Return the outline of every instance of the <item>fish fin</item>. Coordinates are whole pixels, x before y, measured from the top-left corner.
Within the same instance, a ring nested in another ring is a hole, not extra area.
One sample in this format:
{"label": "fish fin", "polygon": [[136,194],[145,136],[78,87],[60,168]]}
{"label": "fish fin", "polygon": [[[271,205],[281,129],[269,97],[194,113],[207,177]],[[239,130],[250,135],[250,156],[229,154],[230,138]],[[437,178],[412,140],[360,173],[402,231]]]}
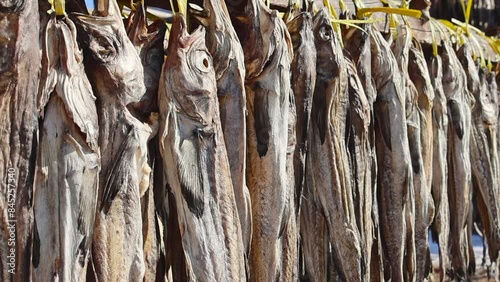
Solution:
{"label": "fish fin", "polygon": [[264,91],[260,90],[255,91],[254,106],[255,130],[257,141],[257,150],[261,158],[267,154],[271,132],[271,127],[269,113],[268,96],[271,94],[267,91]]}
{"label": "fish fin", "polygon": [[107,172],[103,180],[105,184],[101,201],[100,209],[106,208],[105,211],[107,211],[111,205],[114,198],[123,186],[125,180],[121,171],[125,169],[130,163],[129,161],[135,153],[133,146],[136,139],[134,136],[134,131],[132,127],[131,127],[128,132],[120,146],[117,152],[115,157],[113,159],[115,160],[111,168]]}
{"label": "fish fin", "polygon": [[448,101],[448,106],[450,110],[450,116],[455,133],[456,133],[460,140],[462,140],[464,133],[464,123],[460,105],[457,101],[453,100]]}
{"label": "fish fin", "polygon": [[389,104],[388,102],[377,100],[379,101],[376,101],[374,106],[375,112],[375,116],[378,124],[381,129],[381,131],[384,142],[391,152],[392,151],[391,136],[391,126],[390,119]]}
{"label": "fish fin", "polygon": [[178,150],[179,154],[178,155],[179,163],[178,168],[179,174],[179,178],[182,194],[187,204],[189,209],[195,216],[199,218],[203,215],[204,209],[204,192],[201,164],[199,156],[200,149],[198,143],[194,136],[189,139],[185,139],[180,142]]}

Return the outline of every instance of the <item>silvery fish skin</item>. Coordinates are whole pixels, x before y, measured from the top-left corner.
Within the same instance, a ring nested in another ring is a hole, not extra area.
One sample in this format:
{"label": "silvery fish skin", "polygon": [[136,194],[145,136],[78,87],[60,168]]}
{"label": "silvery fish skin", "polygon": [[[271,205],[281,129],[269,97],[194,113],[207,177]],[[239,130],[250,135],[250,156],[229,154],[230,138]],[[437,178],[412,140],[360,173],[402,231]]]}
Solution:
{"label": "silvery fish skin", "polygon": [[[433,169],[432,180],[432,195],[435,207],[435,214],[432,226],[433,234],[438,236],[433,236],[438,241],[439,247],[440,269],[445,270],[449,268],[449,261],[448,240],[450,233],[450,229],[449,225],[450,219],[448,197],[448,172],[447,161],[448,139],[448,113],[446,97],[443,88],[443,68],[441,56],[437,54],[429,57],[427,61],[431,81],[434,91],[434,98],[432,112],[433,146],[432,171]],[[446,271],[441,271],[440,276],[440,281],[444,281]]]}
{"label": "silvery fish skin", "polygon": [[87,263],[90,255],[97,198],[100,164],[98,142],[98,119],[94,96],[83,66],[83,55],[79,49],[76,39],[76,28],[71,20],[67,18],[58,21],[53,13],[43,33],[42,58],[42,76],[39,97],[39,109],[42,113],[43,119],[38,150],[37,169],[35,188],[34,214],[35,222],[33,255],[33,281],[49,281],[56,277],[62,280],[85,280],[87,272]]}
{"label": "silvery fish skin", "polygon": [[[373,125],[373,101],[377,98],[371,75],[371,56],[369,31],[371,26],[365,25],[361,27],[367,32],[354,28],[350,28],[345,32],[344,39],[346,49],[353,61],[348,60],[350,113],[348,124],[350,128],[348,134],[349,150],[351,159],[352,175],[355,189],[353,195],[357,222],[362,240],[363,259],[364,269],[369,269],[371,263],[374,233],[374,229],[379,229],[374,224],[374,205],[376,205],[376,158]],[[366,272],[365,280],[370,282],[370,271]],[[381,273],[373,273],[378,276]]]}
{"label": "silvery fish skin", "polygon": [[[38,125],[35,99],[38,87],[40,66],[39,33],[38,1],[14,0],[0,1],[0,199],[0,257],[0,281],[29,281],[30,275],[31,254],[33,217],[31,205],[32,201],[36,159],[36,133]],[[15,227],[15,233],[9,232],[8,226]],[[11,262],[9,256],[15,256],[15,262]],[[9,213],[9,208],[14,208],[15,213]],[[15,237],[15,241],[10,240],[11,234]],[[15,223],[8,221],[15,219]]]}
{"label": "silvery fish skin", "polygon": [[98,202],[94,235],[92,258],[95,269],[95,280],[104,281],[143,280],[145,272],[143,248],[141,197],[149,186],[149,181],[151,169],[147,162],[147,143],[157,130],[157,116],[153,115],[149,118],[148,123],[144,123],[133,115],[126,106],[139,102],[145,93],[144,74],[140,59],[134,46],[127,37],[118,6],[114,0],[98,1],[93,16],[78,14],[72,14],[78,29],[79,40],[84,50],[84,62],[90,82],[97,97],[97,110],[99,117],[99,144],[101,151],[101,166]]}
{"label": "silvery fish skin", "polygon": [[439,52],[443,61],[443,89],[446,96],[447,102],[449,122],[448,131],[448,194],[449,198],[450,218],[450,236],[449,241],[451,264],[451,274],[455,277],[465,277],[466,271],[466,262],[468,255],[466,243],[466,226],[470,205],[471,177],[471,167],[469,150],[470,144],[471,120],[471,113],[469,103],[469,99],[466,87],[466,75],[450,43],[444,42],[444,48]]}
{"label": "silvery fish skin", "polygon": [[235,3],[227,3],[235,29],[242,43],[245,58],[246,76],[245,86],[247,97],[247,145],[248,155],[246,176],[252,204],[253,232],[250,259],[250,281],[268,281],[280,279],[282,261],[281,238],[290,216],[294,216],[289,205],[293,196],[293,186],[289,182],[286,168],[287,160],[290,94],[292,95],[290,85],[290,66],[293,56],[291,39],[284,23],[279,16],[278,12],[269,10],[262,1],[251,0]]}
{"label": "silvery fish skin", "polygon": [[348,104],[348,77],[345,71],[346,63],[337,35],[333,30],[328,14],[324,9],[316,14],[313,19],[313,26],[317,56],[317,74],[311,114],[311,122],[308,138],[308,156],[306,162],[307,172],[307,188],[312,190],[314,196],[317,200],[315,204],[319,206],[326,219],[329,232],[329,239],[333,252],[333,263],[341,279],[347,281],[361,281],[364,275],[361,265],[361,254],[360,237],[357,225],[353,202],[349,162],[347,154],[347,145],[345,141],[345,133]]}
{"label": "silvery fish skin", "polygon": [[[161,71],[164,59],[164,42],[166,29],[166,25],[161,21],[156,21],[148,25],[144,3],[140,1],[135,4],[135,9],[129,16],[126,28],[129,39],[134,45],[141,60],[144,72],[144,83],[146,88],[146,92],[142,97],[140,101],[129,106],[138,117],[145,119],[150,113],[159,111],[157,103],[158,99],[158,88]],[[148,165],[154,169],[151,175],[148,188],[141,200],[141,204],[143,223],[143,245],[145,265],[145,281],[153,281],[156,277],[157,265],[160,258],[160,241],[159,230],[157,230],[157,220],[154,199],[154,189],[165,190],[163,182],[163,169],[159,155],[158,144],[157,138],[153,138],[148,145]],[[165,223],[167,218],[162,218]],[[164,199],[167,197],[160,197]]]}
{"label": "silvery fish skin", "polygon": [[377,92],[377,97],[374,103],[375,129],[378,172],[378,198],[379,220],[381,231],[382,248],[384,252],[384,269],[393,281],[403,281],[403,250],[405,243],[406,224],[405,211],[410,192],[410,188],[413,181],[407,131],[404,82],[401,74],[398,70],[398,63],[387,42],[379,32],[371,30],[372,74]]}
{"label": "silvery fish skin", "polygon": [[[422,49],[419,42],[413,39],[409,55],[409,61],[408,68],[409,76],[415,86],[417,91],[416,102],[416,111],[419,116],[420,128],[420,146],[418,149],[421,155],[421,165],[419,173],[423,176],[413,178],[416,180],[420,177],[420,182],[415,182],[415,242],[417,267],[416,272],[416,280],[421,281],[429,275],[429,269],[426,269],[427,263],[427,256],[429,251],[428,236],[428,229],[434,217],[434,203],[431,195],[433,171],[433,129],[432,125],[433,118],[432,113],[434,98],[435,95],[426,61]],[[417,174],[415,170],[413,174]]]}
{"label": "silvery fish skin", "polygon": [[457,54],[467,75],[467,88],[476,100],[472,109],[472,124],[470,146],[472,173],[477,181],[477,188],[479,189],[474,191],[477,197],[482,197],[487,209],[487,219],[483,219],[483,222],[487,221],[489,226],[486,234],[488,245],[492,245],[489,250],[495,251],[490,254],[492,261],[497,259],[500,245],[500,191],[498,185],[499,182],[497,142],[498,119],[498,98],[490,92],[490,88],[487,80],[488,70],[485,68],[477,68],[472,56],[472,51],[470,45],[465,45]]}
{"label": "silvery fish skin", "polygon": [[205,45],[205,31],[201,26],[191,34],[187,33],[184,15],[176,15],[169,40],[168,56],[163,67],[159,93],[160,121],[160,149],[168,182],[174,195],[177,208],[179,227],[186,263],[186,268],[190,281],[246,281],[244,252],[238,215],[230,174],[230,169],[225,147],[217,104],[216,79],[211,57]]}
{"label": "silvery fish skin", "polygon": [[414,281],[416,273],[416,257],[415,234],[416,229],[415,206],[415,190],[422,189],[426,183],[425,173],[423,170],[423,161],[421,149],[420,118],[419,112],[417,108],[417,90],[409,75],[408,67],[409,65],[409,54],[412,39],[410,31],[407,26],[399,26],[396,39],[394,42],[392,49],[402,75],[404,92],[406,104],[405,106],[408,141],[412,166],[412,175],[413,180],[408,187],[409,191],[406,200],[406,205],[404,209],[404,213],[406,218],[405,225],[406,229],[405,240],[405,253],[403,266],[404,277],[405,281]]}
{"label": "silvery fish skin", "polygon": [[247,254],[250,250],[250,246],[252,235],[252,219],[250,194],[246,182],[245,174],[246,166],[246,111],[245,70],[243,50],[239,40],[230,20],[226,5],[223,0],[203,0],[198,2],[203,3],[203,12],[192,8],[189,10],[207,30],[206,35],[206,41],[207,47],[213,58],[216,78],[221,122],[231,172],[231,176],[241,225],[244,246]]}

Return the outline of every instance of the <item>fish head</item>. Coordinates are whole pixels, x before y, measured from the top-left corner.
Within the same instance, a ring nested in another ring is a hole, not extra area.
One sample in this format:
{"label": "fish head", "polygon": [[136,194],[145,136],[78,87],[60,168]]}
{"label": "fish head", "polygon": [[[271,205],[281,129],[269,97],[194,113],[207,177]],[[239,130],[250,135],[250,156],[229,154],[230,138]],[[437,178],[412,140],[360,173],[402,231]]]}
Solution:
{"label": "fish head", "polygon": [[167,86],[170,91],[166,91],[168,99],[177,107],[179,113],[188,117],[192,120],[205,125],[213,123],[217,103],[216,98],[216,88],[215,73],[212,61],[212,58],[205,45],[205,29],[200,26],[193,33],[188,34],[185,19],[183,15],[175,15],[169,39],[168,55],[164,65],[163,70],[165,77],[170,82]]}
{"label": "fish head", "polygon": [[232,25],[226,5],[223,0],[190,0],[188,11],[193,20],[190,22],[191,29],[190,31],[194,30],[200,24],[206,28],[206,45],[211,55],[212,55],[217,79],[219,79],[225,72],[228,68],[231,61],[234,57],[234,49],[235,43],[239,45],[238,38]]}
{"label": "fish head", "polygon": [[87,70],[93,70],[88,74],[97,93],[107,93],[107,95],[118,95],[119,100],[126,105],[130,103],[139,101],[146,90],[144,83],[144,74],[141,66],[141,61],[134,46],[128,37],[123,23],[118,5],[115,0],[99,0],[93,15],[87,15],[75,13],[71,15],[78,29],[78,33],[83,49]]}
{"label": "fish head", "polygon": [[366,47],[370,40],[369,35],[370,24],[363,24],[356,28],[352,27],[344,28],[343,36],[346,48],[348,49],[355,63],[358,61],[360,56],[363,51],[369,51]]}
{"label": "fish head", "polygon": [[134,4],[135,8],[130,14],[126,24],[126,31],[130,40],[132,41],[133,45],[137,47],[139,51],[143,44],[151,40],[151,37],[154,37],[154,34],[149,34],[148,29],[146,13],[144,5],[142,1],[138,1],[138,2]]}
{"label": "fish head", "polygon": [[313,31],[315,39],[315,44],[317,52],[317,69],[318,75],[330,76],[338,71],[339,66],[338,66],[336,58],[338,56],[343,56],[343,53],[337,45],[337,35],[334,30],[328,15],[324,9],[322,9],[313,17]]}
{"label": "fish head", "polygon": [[314,42],[313,34],[311,32],[313,23],[312,19],[312,15],[308,12],[302,12],[287,22],[287,27],[291,38],[294,51],[295,53],[304,42]]}
{"label": "fish head", "polygon": [[475,60],[473,58],[473,53],[470,42],[466,42],[465,44],[461,46],[457,52],[457,56],[461,63],[466,74],[467,82],[467,87],[470,92],[475,98],[479,98],[480,93],[481,89],[479,76],[478,71]]}

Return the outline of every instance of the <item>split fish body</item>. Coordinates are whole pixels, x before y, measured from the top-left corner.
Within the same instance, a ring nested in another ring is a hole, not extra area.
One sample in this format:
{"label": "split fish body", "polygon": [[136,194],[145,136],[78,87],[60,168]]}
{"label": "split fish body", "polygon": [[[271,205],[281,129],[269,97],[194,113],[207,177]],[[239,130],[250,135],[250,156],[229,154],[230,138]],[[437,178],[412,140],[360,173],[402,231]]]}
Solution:
{"label": "split fish body", "polygon": [[188,35],[184,17],[176,14],[169,40],[168,56],[163,67],[159,93],[160,121],[160,148],[168,182],[174,195],[177,211],[180,234],[186,262],[187,275],[190,281],[246,281],[243,244],[228,160],[226,152],[217,104],[216,79],[211,57],[205,45],[205,30],[201,27]]}
{"label": "split fish body", "polygon": [[98,189],[100,161],[98,143],[98,121],[94,95],[83,66],[83,57],[76,40],[76,28],[70,19],[57,20],[53,14],[46,26],[43,34],[42,57],[43,67],[39,100],[39,108],[44,119],[41,128],[38,154],[35,190],[34,215],[35,220],[33,256],[34,281],[50,281],[56,278],[62,280],[85,280],[88,260],[90,256]]}

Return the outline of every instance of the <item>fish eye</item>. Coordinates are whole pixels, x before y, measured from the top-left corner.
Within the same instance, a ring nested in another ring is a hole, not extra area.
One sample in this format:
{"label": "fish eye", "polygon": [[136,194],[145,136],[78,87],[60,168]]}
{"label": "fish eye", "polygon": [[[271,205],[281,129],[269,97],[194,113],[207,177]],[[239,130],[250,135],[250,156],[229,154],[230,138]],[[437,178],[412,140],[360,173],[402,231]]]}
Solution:
{"label": "fish eye", "polygon": [[322,26],[319,31],[319,38],[325,42],[331,40],[332,36],[332,29],[328,26]]}
{"label": "fish eye", "polygon": [[193,54],[193,58],[194,66],[200,71],[205,73],[209,72],[212,67],[212,63],[210,55],[205,51],[199,50],[200,51],[195,51]]}

